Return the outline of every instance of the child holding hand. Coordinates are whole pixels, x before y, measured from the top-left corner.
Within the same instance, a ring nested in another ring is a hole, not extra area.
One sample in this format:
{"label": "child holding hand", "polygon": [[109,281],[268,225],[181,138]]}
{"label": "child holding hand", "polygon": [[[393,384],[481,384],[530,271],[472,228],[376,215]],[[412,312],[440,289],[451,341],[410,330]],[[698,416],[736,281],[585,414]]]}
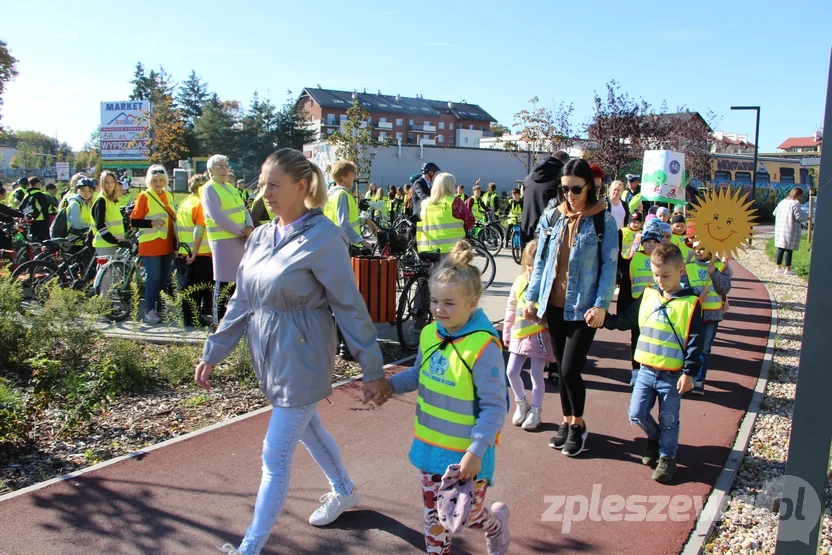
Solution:
{"label": "child holding hand", "polygon": [[508,525],[509,509],[504,503],[494,503],[489,509],[485,505],[486,492],[495,472],[495,448],[508,411],[505,369],[499,336],[486,315],[477,305],[483,291],[480,271],[471,263],[474,253],[468,241],[459,241],[431,276],[429,284],[431,310],[436,320],[422,329],[417,357],[414,366],[391,377],[390,384],[395,394],[419,390],[414,427],[415,436],[408,458],[420,472],[424,503],[424,525],[427,554],[450,555],[452,535],[440,519],[436,501],[442,479],[450,465],[459,465],[459,480],[475,480],[472,507],[464,526],[484,531],[488,555],[505,555],[510,543]]}
{"label": "child holding hand", "polygon": [[[503,325],[503,343],[509,345],[509,357],[507,367],[507,376],[515,398],[516,407],[511,423],[525,430],[535,430],[541,422],[542,406],[545,390],[544,371],[546,364],[555,362],[550,335],[545,326],[525,319],[524,312],[526,305],[525,291],[528,286],[537,247],[537,240],[533,240],[525,246],[522,258],[523,271],[515,280],[510,292]],[[532,403],[528,402],[521,376],[522,366],[530,359],[530,370],[532,385]]]}

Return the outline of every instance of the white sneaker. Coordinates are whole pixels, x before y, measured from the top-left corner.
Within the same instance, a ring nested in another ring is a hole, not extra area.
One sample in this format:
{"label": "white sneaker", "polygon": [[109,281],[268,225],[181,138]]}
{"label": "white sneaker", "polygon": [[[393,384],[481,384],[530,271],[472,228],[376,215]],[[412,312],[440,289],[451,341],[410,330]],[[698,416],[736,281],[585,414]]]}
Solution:
{"label": "white sneaker", "polygon": [[242,555],[242,553],[236,549],[233,545],[227,543],[222,546],[217,548],[218,550],[229,555]]}
{"label": "white sneaker", "polygon": [[350,495],[340,495],[333,491],[323,495],[320,499],[322,506],[317,509],[309,518],[309,523],[315,526],[324,526],[333,522],[344,512],[356,506],[360,501],[360,496],[356,488]]}
{"label": "white sneaker", "polygon": [[515,399],[516,407],[515,411],[512,418],[512,424],[516,426],[520,426],[525,420],[530,407],[528,402],[526,398],[521,399]]}
{"label": "white sneaker", "polygon": [[503,503],[498,502],[491,505],[491,512],[501,523],[501,528],[499,532],[493,536],[486,535],[486,545],[488,555],[504,555],[507,553],[511,540],[508,526],[509,512],[508,506]]}
{"label": "white sneaker", "polygon": [[783,273],[785,275],[794,276],[798,275],[792,270],[784,270]]}
{"label": "white sneaker", "polygon": [[521,428],[524,430],[534,430],[540,425],[541,419],[542,408],[540,407],[532,406],[529,411],[527,416],[522,424]]}
{"label": "white sneaker", "polygon": [[144,321],[149,324],[158,324],[161,322],[161,318],[155,310],[150,310],[152,311],[147,312],[145,316]]}
{"label": "white sneaker", "polygon": [[775,270],[775,274],[783,274],[784,272],[785,271],[781,268],[776,268]]}

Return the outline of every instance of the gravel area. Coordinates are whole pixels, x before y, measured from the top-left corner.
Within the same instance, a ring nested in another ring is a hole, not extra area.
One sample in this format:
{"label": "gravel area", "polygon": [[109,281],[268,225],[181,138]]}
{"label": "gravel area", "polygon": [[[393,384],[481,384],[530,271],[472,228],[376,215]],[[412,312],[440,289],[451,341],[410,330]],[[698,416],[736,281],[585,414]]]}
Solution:
{"label": "gravel area", "polygon": [[[119,456],[133,452],[149,446],[252,411],[267,405],[266,399],[257,387],[231,383],[226,385],[216,384],[209,394],[193,385],[172,386],[140,395],[119,397],[112,402],[103,413],[94,418],[89,425],[75,432],[71,438],[57,436],[55,432],[60,428],[57,411],[45,410],[34,432],[36,439],[33,445],[11,449],[0,449],[0,495],[14,491]],[[357,362],[347,362],[336,356],[333,384],[361,375],[361,369]],[[413,353],[402,349],[397,342],[380,341],[385,364],[393,363]]]}
{"label": "gravel area", "polygon": [[[777,504],[761,501],[761,493],[767,491],[766,485],[784,476],[796,386],[807,288],[807,282],[799,277],[774,274],[775,265],[765,255],[765,244],[771,235],[762,235],[755,238],[754,246],[740,256],[740,263],[766,284],[775,301],[779,319],[773,361],[763,402],[751,436],[749,447],[729,495],[731,499],[711,539],[705,546],[705,553],[771,554],[775,552],[778,519]],[[828,486],[820,553],[826,555],[832,554],[832,487]]]}

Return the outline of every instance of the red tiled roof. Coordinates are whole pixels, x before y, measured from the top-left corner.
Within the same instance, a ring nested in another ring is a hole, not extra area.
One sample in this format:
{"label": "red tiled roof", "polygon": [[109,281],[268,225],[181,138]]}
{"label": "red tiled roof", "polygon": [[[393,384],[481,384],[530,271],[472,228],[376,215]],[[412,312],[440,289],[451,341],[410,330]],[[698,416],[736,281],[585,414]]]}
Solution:
{"label": "red tiled roof", "polygon": [[721,140],[723,142],[727,144],[736,145],[748,145],[748,146],[753,148],[754,144],[748,141],[734,140],[728,137],[724,136],[723,136]]}
{"label": "red tiled roof", "polygon": [[821,141],[817,141],[815,137],[791,137],[793,138],[788,138],[785,142],[778,146],[778,149],[786,150],[790,148],[799,147],[813,147],[821,144]]}

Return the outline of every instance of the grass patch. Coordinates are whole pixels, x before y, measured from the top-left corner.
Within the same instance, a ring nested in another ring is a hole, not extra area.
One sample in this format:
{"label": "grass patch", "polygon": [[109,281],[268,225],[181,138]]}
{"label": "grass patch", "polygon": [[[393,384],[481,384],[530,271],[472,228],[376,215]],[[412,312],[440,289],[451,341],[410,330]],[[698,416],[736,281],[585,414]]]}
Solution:
{"label": "grass patch", "polygon": [[[808,280],[810,268],[810,260],[811,254],[807,240],[807,233],[802,233],[799,250],[793,252],[792,263],[792,270],[804,279]],[[769,259],[774,263],[776,260],[777,249],[774,245],[774,237],[767,242],[766,249],[766,253]]]}

